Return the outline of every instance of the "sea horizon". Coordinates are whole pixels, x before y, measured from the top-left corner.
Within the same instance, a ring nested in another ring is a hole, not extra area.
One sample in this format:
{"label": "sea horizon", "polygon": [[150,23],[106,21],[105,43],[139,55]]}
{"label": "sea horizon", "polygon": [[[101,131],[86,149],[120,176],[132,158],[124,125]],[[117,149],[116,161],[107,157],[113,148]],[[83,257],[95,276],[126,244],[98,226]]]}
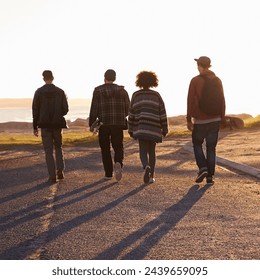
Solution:
{"label": "sea horizon", "polygon": [[[32,122],[32,98],[0,98],[0,113],[1,117],[0,119],[0,123],[13,122]],[[89,114],[91,100],[86,98],[87,99],[79,98],[75,98],[73,99],[68,99],[69,107],[69,111],[65,118],[68,121],[74,121],[79,118],[82,119],[87,119]]]}
{"label": "sea horizon", "polygon": [[[17,122],[27,122],[32,123],[32,98],[0,98],[0,113],[1,117],[0,119],[0,123]],[[76,98],[72,99],[68,99],[69,105],[69,111],[65,118],[68,121],[74,122],[77,119],[87,119],[89,116],[91,101],[90,99]],[[170,115],[170,117],[185,115],[185,113],[181,114]]]}
{"label": "sea horizon", "polygon": [[[32,98],[0,98],[0,113],[1,117],[0,119],[0,123],[15,122],[27,122],[32,123]],[[73,99],[69,99],[69,111],[65,118],[68,121],[74,122],[77,119],[84,119],[86,120],[89,116],[91,101],[90,99],[77,98]],[[253,113],[255,114],[244,112],[233,113],[227,112],[226,115],[248,115],[254,117],[258,116],[260,114]],[[183,116],[187,113],[179,111],[180,112],[172,113],[167,112],[168,117],[174,117]]]}
{"label": "sea horizon", "polygon": [[[8,107],[4,108],[0,108],[0,113],[1,117],[0,119],[0,123],[15,122],[32,122],[32,109],[27,107]],[[64,118],[68,121],[74,121],[77,119],[87,119],[89,115],[90,106],[70,106],[70,107],[68,114]]]}

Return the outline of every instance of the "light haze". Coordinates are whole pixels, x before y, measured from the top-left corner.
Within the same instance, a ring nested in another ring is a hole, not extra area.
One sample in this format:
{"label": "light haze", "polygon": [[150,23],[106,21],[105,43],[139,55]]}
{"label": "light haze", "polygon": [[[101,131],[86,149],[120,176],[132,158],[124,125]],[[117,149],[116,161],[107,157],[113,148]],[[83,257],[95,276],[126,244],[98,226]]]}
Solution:
{"label": "light haze", "polygon": [[0,32],[1,36],[0,55],[1,98],[32,98],[36,89],[43,85],[41,74],[46,68],[53,71],[55,78],[54,83],[64,89],[69,99],[78,98],[86,98],[91,99],[94,87],[103,83],[103,75],[106,69],[113,68],[117,73],[117,83],[124,85],[130,96],[136,89],[135,78],[140,70],[151,70],[157,72],[159,79],[159,85],[157,89],[161,94],[165,102],[168,116],[186,114],[186,100],[189,83],[192,77],[198,74],[197,67],[194,59],[202,55],[210,56],[212,63],[212,69],[223,81],[227,105],[227,113],[248,113],[254,115],[260,114],[260,69],[260,39],[259,32],[260,20],[257,0],[236,1],[206,0],[104,0],[0,0]]}

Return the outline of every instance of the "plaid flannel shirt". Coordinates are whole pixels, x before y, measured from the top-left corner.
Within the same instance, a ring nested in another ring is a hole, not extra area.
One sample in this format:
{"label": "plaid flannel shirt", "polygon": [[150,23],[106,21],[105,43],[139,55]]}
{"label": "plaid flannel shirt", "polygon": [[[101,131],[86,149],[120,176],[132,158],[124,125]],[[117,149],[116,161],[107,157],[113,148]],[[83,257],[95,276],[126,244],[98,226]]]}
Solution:
{"label": "plaid flannel shirt", "polygon": [[90,110],[89,119],[89,125],[90,127],[97,118],[104,125],[114,125],[121,126],[127,129],[127,123],[126,118],[128,115],[130,100],[128,94],[123,86],[119,86],[115,84],[104,84],[95,88],[93,94],[92,101]]}

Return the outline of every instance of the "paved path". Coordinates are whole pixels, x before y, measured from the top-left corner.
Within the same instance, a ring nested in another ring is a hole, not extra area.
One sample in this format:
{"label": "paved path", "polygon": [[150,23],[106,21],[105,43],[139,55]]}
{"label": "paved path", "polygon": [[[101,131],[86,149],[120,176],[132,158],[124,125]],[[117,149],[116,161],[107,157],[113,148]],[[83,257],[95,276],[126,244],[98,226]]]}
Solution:
{"label": "paved path", "polygon": [[8,150],[1,153],[0,168],[1,172],[0,185],[1,192],[0,203],[1,218],[0,223],[1,238],[0,251],[0,259],[259,259],[260,227],[259,199],[260,195],[259,179],[229,167],[217,166],[215,186],[195,185],[196,168],[192,154],[186,148],[189,141],[185,138],[167,139],[157,146],[156,184],[143,185],[137,143],[133,141],[126,142],[126,153],[124,175],[120,184],[113,181],[102,181],[103,171],[98,147],[77,147],[65,149],[67,170],[65,181],[51,186],[45,183],[45,167],[43,151],[31,149],[14,154]]}

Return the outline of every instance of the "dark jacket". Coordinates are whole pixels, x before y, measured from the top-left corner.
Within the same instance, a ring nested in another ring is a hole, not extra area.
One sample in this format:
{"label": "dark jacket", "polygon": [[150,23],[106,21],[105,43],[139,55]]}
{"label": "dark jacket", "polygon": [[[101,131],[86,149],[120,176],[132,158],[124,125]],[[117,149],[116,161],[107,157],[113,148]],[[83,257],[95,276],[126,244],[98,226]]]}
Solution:
{"label": "dark jacket", "polygon": [[32,105],[33,119],[33,129],[42,128],[67,128],[66,122],[64,117],[68,112],[68,105],[67,98],[63,90],[59,88],[52,84],[47,84],[36,90],[34,96]]}
{"label": "dark jacket", "polygon": [[156,142],[162,142],[162,135],[166,136],[168,132],[168,124],[166,112],[164,103],[159,93],[155,91],[149,89],[147,90],[140,90],[134,93],[132,97],[130,106],[128,122],[129,128],[128,127],[129,134],[133,136],[133,138],[138,139],[151,141]]}
{"label": "dark jacket", "polygon": [[90,127],[97,118],[105,125],[110,125],[122,127],[123,129],[127,129],[127,122],[126,118],[128,115],[130,100],[128,94],[122,85],[120,86],[115,84],[111,84],[107,83],[102,85],[95,88],[93,94],[89,117],[89,125]]}
{"label": "dark jacket", "polygon": [[[209,70],[197,76],[192,79],[189,86],[188,96],[187,103],[187,121],[190,122],[192,118],[198,119],[201,120],[205,120],[212,119],[212,116],[209,116],[200,110],[199,105],[199,100],[201,96],[203,89],[203,87],[205,82],[202,76],[204,76],[208,78],[212,78],[216,77],[215,73]],[[218,116],[222,119],[224,119],[225,113],[225,99],[224,99],[222,111],[220,116]],[[222,91],[224,97],[224,93],[222,83],[220,79],[218,80],[221,84]]]}

